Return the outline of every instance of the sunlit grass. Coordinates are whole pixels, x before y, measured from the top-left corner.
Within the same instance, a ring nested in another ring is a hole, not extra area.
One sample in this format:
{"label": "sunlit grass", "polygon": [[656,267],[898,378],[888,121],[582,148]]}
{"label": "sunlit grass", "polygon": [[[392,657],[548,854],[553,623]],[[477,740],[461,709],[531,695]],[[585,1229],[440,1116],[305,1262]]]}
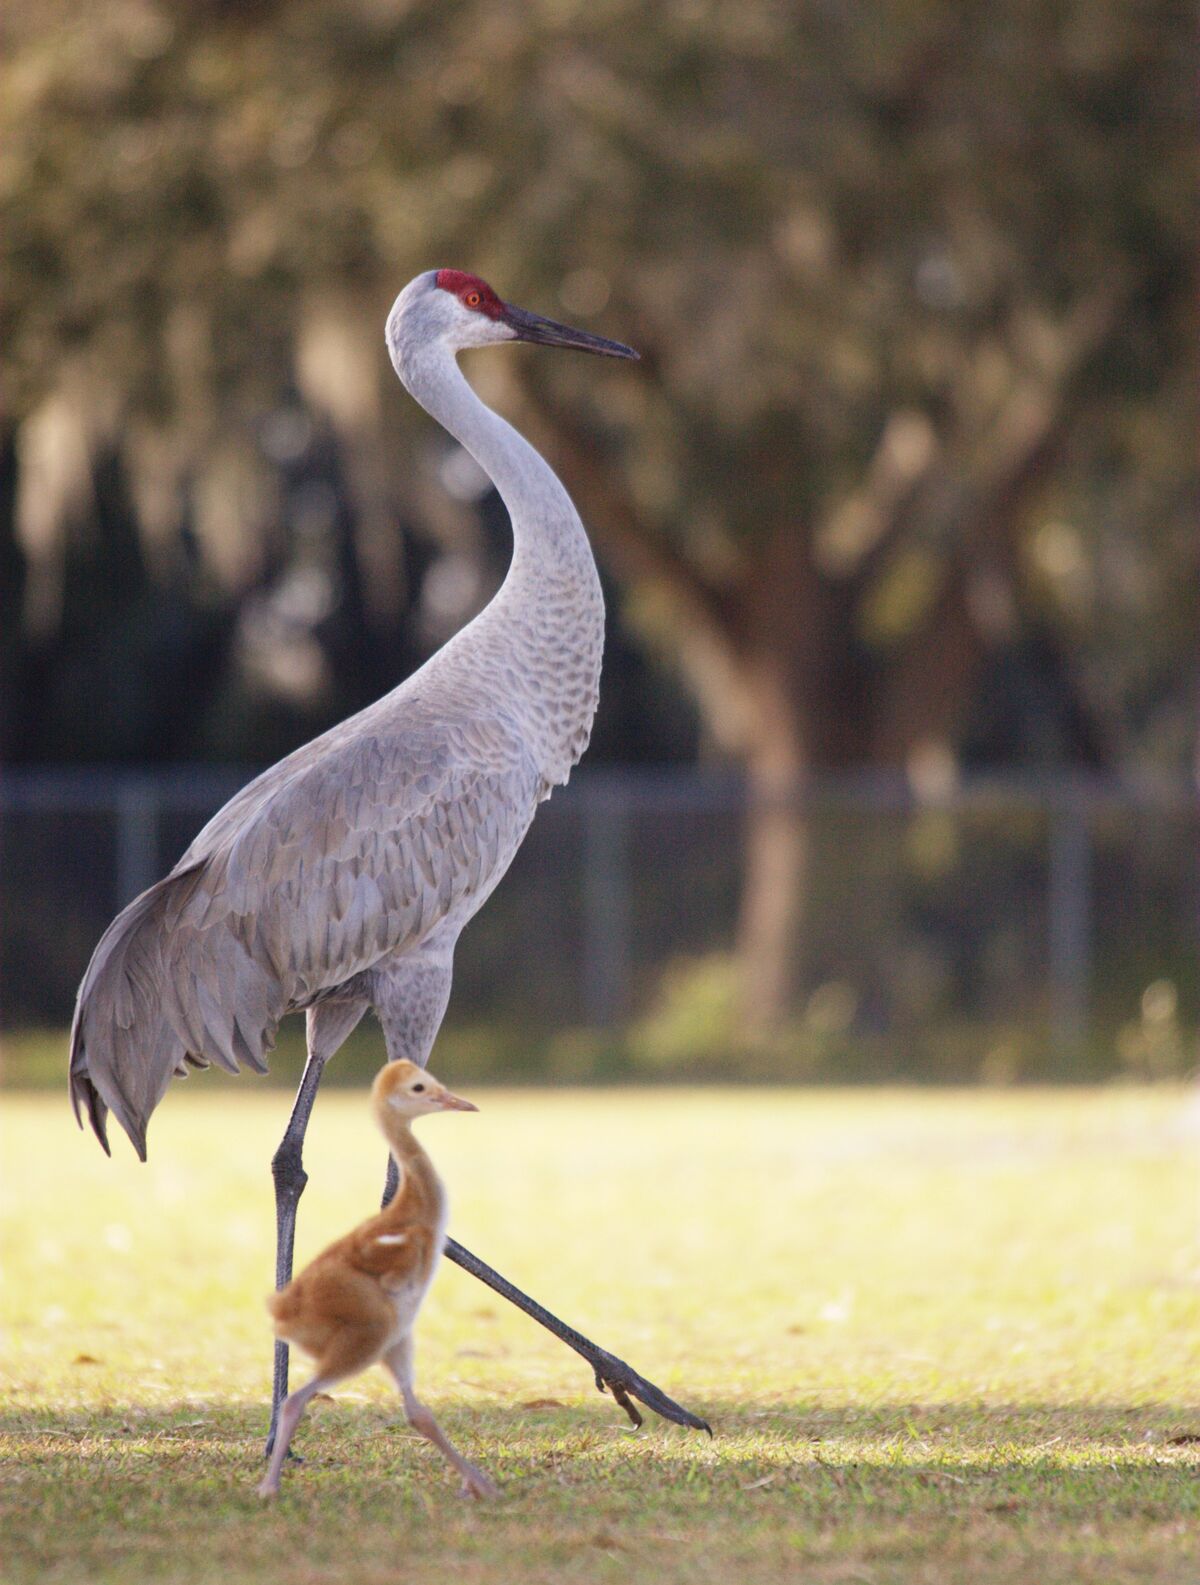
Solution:
{"label": "sunlit grass", "polygon": [[[153,1123],[147,1168],[118,1141],[113,1163],[75,1130],[61,1097],[5,1095],[0,1103],[5,1401],[0,1437],[4,1579],[29,1580],[497,1581],[1052,1580],[1194,1580],[1200,1496],[1200,1296],[1194,1101],[1181,1089],[1017,1093],[704,1091],[482,1092],[480,1116],[428,1119],[422,1133],[453,1194],[452,1231],[471,1247],[715,1423],[715,1441],[655,1424],[634,1435],[576,1358],[453,1266],[442,1269],[419,1326],[418,1383],[456,1438],[505,1488],[496,1506],[464,1506],[436,1455],[408,1433],[381,1371],[353,1381],[304,1425],[279,1510],[263,1513],[255,1498],[269,1338],[262,1302],[272,1262],[269,1160],[286,1115],[287,1097],[254,1086],[205,1091],[203,1078],[171,1094]],[[383,1155],[358,1093],[323,1095],[311,1132],[300,1258],[371,1210],[378,1196]]]}

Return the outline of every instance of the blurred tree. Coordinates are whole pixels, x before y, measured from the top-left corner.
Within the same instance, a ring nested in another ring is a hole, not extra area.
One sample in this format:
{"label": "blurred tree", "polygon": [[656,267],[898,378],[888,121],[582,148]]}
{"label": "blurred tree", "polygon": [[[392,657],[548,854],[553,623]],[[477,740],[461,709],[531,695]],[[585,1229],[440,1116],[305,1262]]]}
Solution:
{"label": "blurred tree", "polygon": [[[692,0],[311,0],[250,6],[118,0],[101,10],[12,0],[5,14],[0,122],[5,403],[10,422],[28,424],[72,377],[92,393],[92,448],[118,447],[148,500],[177,502],[146,535],[178,533],[189,498],[200,569],[230,607],[309,560],[311,605],[356,601],[365,634],[412,591],[396,512],[461,548],[469,514],[446,507],[410,437],[427,433],[386,390],[378,330],[394,289],[416,269],[451,262],[491,275],[513,299],[613,329],[647,354],[643,371],[605,371],[546,357],[479,362],[487,392],[531,426],[564,473],[639,624],[679,658],[714,744],[746,763],[752,794],[741,934],[745,1006],[765,1026],[788,1005],[805,888],[805,826],[789,796],[816,770],[899,765],[932,788],[965,742],[982,760],[1022,752],[1025,716],[1007,703],[1051,694],[1049,753],[1182,764],[1191,727],[1178,673],[1191,659],[1197,553],[1186,396],[1190,20],[1172,0],[953,0],[723,4]],[[342,487],[329,500],[287,498],[280,481],[289,410],[330,438]],[[295,649],[289,687],[320,693],[323,667]],[[45,572],[25,578],[25,611],[37,610]],[[47,524],[23,548],[49,566]],[[487,592],[461,589],[455,620]]]}

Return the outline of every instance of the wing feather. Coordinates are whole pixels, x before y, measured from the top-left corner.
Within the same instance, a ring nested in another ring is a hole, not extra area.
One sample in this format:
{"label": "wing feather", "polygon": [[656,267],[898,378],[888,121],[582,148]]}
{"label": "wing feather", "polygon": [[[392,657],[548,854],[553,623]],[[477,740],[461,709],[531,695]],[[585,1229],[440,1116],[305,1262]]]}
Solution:
{"label": "wing feather", "polygon": [[210,1062],[237,1073],[243,1065],[264,1072],[280,1018],[387,957],[410,949],[458,909],[467,916],[506,869],[533,816],[540,788],[539,771],[516,729],[500,720],[463,728],[420,720],[363,732],[371,711],[341,728],[292,755],[244,789],[207,824],[173,872],[120,914],[103,937],[81,984],[72,1034],[71,1089],[77,1117],[84,1106],[101,1142],[110,1108],[144,1158],[148,1119],[173,1075]]}

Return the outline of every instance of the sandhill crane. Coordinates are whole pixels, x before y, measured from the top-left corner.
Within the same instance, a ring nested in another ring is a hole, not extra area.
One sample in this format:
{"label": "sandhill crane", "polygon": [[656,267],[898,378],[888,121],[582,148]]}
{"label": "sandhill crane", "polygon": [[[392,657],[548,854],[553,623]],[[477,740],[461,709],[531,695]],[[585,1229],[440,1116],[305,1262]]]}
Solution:
{"label": "sandhill crane", "polygon": [[446,1212],[445,1192],[428,1156],[411,1133],[414,1118],[441,1110],[478,1110],[414,1064],[405,1060],[386,1065],[374,1079],[371,1104],[399,1172],[398,1190],[382,1211],[324,1250],[286,1288],[273,1294],[269,1303],[277,1336],[303,1348],[317,1362],[314,1377],[285,1400],[267,1473],[257,1488],[261,1497],[276,1496],[289,1442],[311,1397],[381,1361],[399,1386],[410,1425],[440,1449],[462,1478],[464,1495],[481,1498],[498,1495],[491,1480],[457,1451],[414,1392],[412,1329],[444,1243]]}
{"label": "sandhill crane", "polygon": [[[508,305],[479,277],[445,268],[420,274],[400,292],[386,322],[386,343],[397,374],[411,395],[459,441],[492,479],[510,513],[515,544],[508,574],[492,602],[398,688],[257,776],[209,821],[168,876],[128,905],[103,934],[80,986],[71,1036],[70,1088],[77,1121],[85,1110],[104,1149],[110,1109],[145,1160],[147,1122],[173,1077],[208,1063],[263,1072],[282,1015],[306,1008],[308,1058],[288,1125],[272,1163],[276,1196],[276,1286],[290,1280],[297,1205],[307,1179],[301,1162],[304,1135],[324,1066],[370,1006],[382,1025],[388,1058],[425,1065],[447,1005],[457,936],[504,875],[541,801],[564,782],[587,745],[597,701],[605,612],[587,534],[561,482],[538,453],[475,395],[456,364],[459,350],[521,340],[622,358],[637,358],[630,348]],[[709,1426],[613,1356],[567,1326],[451,1239],[446,1254],[535,1318],[581,1354],[637,1425],[634,1397],[665,1418],[707,1430]],[[288,1347],[276,1344],[270,1446],[287,1386]]]}

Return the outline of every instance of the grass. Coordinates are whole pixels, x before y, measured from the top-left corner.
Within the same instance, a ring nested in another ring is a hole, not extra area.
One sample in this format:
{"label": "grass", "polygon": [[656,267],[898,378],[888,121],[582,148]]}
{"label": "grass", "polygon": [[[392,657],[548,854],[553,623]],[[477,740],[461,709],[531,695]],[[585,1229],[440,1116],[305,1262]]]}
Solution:
{"label": "grass", "polygon": [[[148,1168],[119,1146],[111,1164],[73,1126],[60,1096],[5,1094],[0,1135],[5,1387],[0,1427],[0,1575],[6,1582],[379,1582],[723,1581],[1189,1581],[1200,1576],[1200,1264],[1196,1248],[1195,1101],[1180,1088],[1026,1092],[714,1091],[482,1092],[480,1116],[429,1119],[423,1133],[452,1191],[452,1228],[463,1241],[715,1423],[715,1440],[654,1423],[635,1435],[571,1354],[452,1266],[442,1268],[419,1325],[418,1383],[456,1441],[504,1486],[496,1505],[464,1505],[436,1454],[407,1431],[382,1371],[355,1380],[308,1418],[296,1442],[308,1461],[290,1472],[275,1510],[256,1502],[268,1336],[262,1297],[272,1258],[268,1163],[288,1102],[246,1079],[237,1093],[198,1080],[171,1094],[153,1123]],[[298,1253],[306,1257],[373,1207],[382,1166],[360,1094],[322,1096],[313,1126]]]}

